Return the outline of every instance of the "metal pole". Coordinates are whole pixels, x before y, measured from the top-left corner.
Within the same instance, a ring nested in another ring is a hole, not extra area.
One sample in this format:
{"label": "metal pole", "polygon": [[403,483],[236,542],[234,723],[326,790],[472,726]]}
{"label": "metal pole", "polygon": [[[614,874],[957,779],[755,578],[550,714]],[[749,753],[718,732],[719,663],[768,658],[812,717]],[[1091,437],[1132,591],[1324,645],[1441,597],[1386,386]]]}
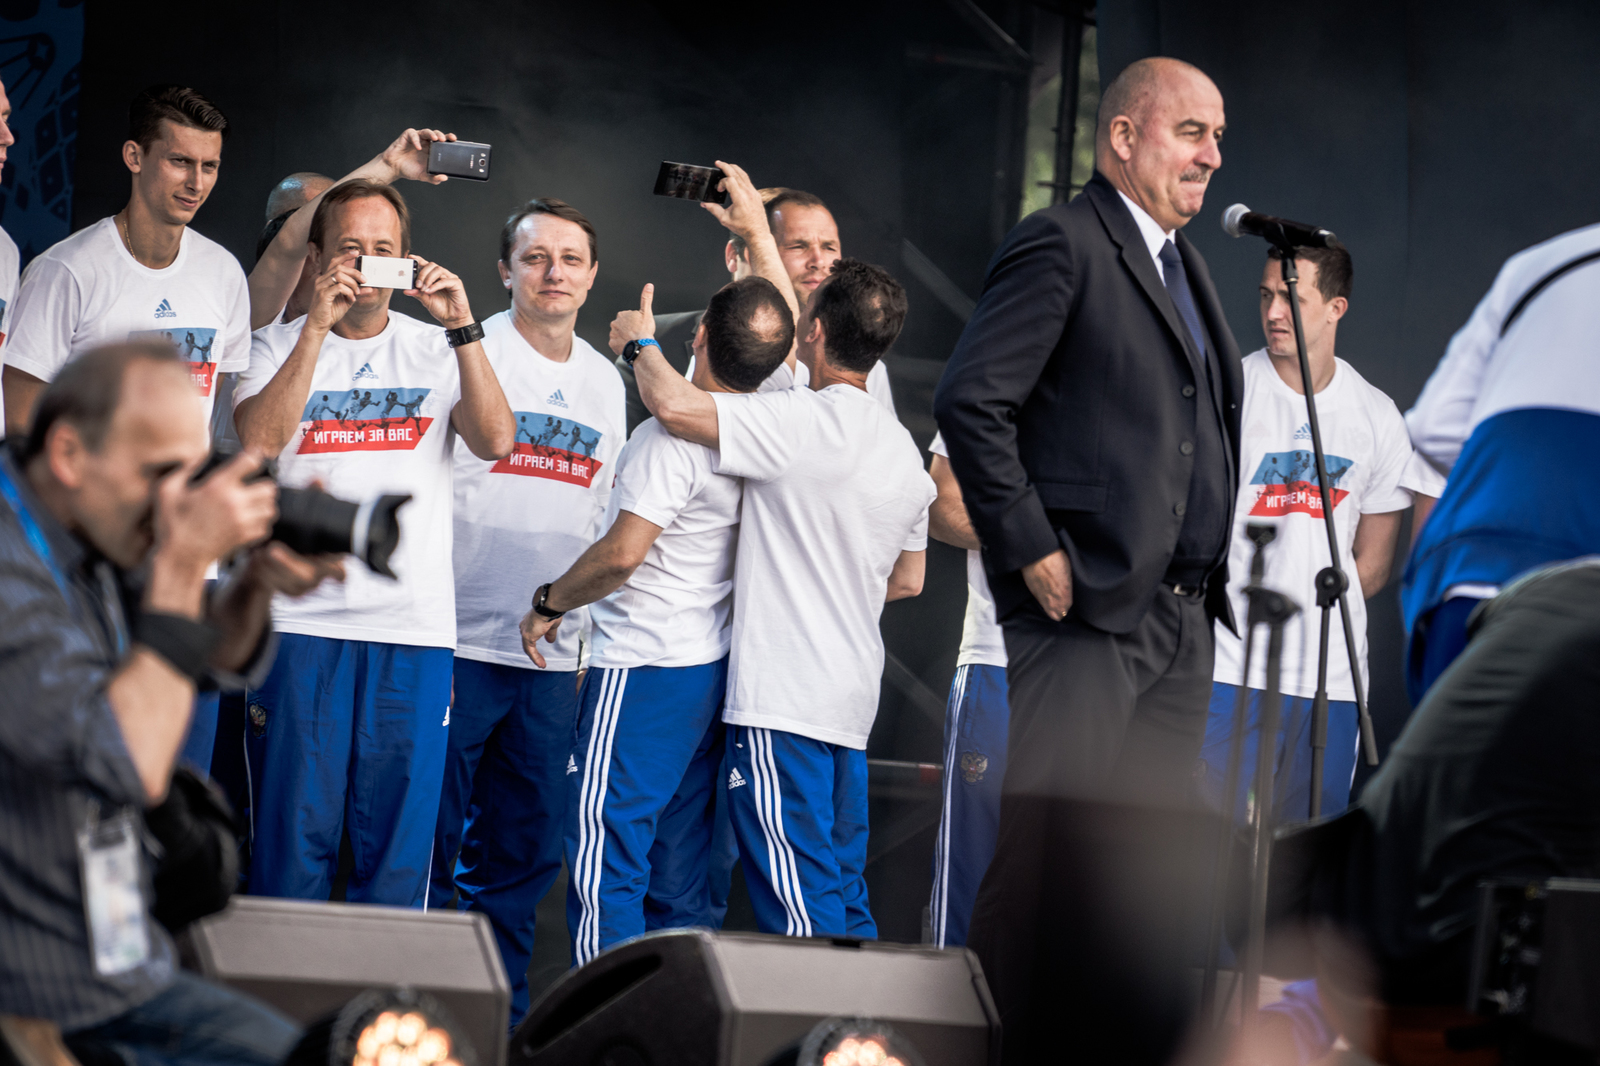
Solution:
{"label": "metal pole", "polygon": [[[1282,276],[1287,289],[1312,440],[1318,486],[1322,505],[1324,524],[1330,551],[1331,567],[1340,575],[1343,585],[1348,588],[1348,578],[1343,572],[1334,517],[1333,504],[1315,399],[1315,387],[1310,368],[1297,292],[1298,274],[1294,259],[1295,249],[1285,241],[1274,241],[1281,253]],[[1362,746],[1368,765],[1378,766],[1378,757],[1373,729],[1364,694],[1363,679],[1353,637],[1353,627],[1344,587],[1337,594],[1355,696]]]}

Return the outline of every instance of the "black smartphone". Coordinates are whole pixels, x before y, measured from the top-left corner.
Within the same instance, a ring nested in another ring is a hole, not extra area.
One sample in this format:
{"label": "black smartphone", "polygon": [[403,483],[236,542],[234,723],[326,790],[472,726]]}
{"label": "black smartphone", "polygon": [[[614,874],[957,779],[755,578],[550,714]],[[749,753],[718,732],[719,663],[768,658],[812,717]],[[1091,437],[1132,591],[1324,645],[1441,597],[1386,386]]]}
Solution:
{"label": "black smartphone", "polygon": [[718,190],[717,185],[726,175],[718,168],[662,161],[654,189],[656,195],[727,205],[731,201],[728,193]]}
{"label": "black smartphone", "polygon": [[440,174],[486,182],[489,178],[491,145],[457,140],[453,141],[430,141],[428,174]]}

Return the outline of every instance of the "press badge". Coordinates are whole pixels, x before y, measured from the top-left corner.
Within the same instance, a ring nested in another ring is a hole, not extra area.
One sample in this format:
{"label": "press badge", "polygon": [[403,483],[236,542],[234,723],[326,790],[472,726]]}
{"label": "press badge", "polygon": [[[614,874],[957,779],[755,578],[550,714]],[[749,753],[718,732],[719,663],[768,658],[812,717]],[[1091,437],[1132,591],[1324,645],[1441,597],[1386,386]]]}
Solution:
{"label": "press badge", "polygon": [[139,966],[150,957],[150,943],[141,880],[139,826],[130,810],[100,821],[97,808],[92,805],[87,825],[78,835],[86,913],[96,971],[103,976],[119,975]]}

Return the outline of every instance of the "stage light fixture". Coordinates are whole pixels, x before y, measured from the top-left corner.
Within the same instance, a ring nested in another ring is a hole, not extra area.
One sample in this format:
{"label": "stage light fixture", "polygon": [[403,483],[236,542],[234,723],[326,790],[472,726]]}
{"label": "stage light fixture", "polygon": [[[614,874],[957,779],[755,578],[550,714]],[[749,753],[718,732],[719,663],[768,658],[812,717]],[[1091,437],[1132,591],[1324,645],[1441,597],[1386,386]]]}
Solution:
{"label": "stage light fixture", "polygon": [[873,1019],[858,1017],[851,1018],[833,1017],[818,1023],[802,1043],[796,1058],[797,1066],[923,1066],[923,1060],[911,1043],[889,1025]]}
{"label": "stage light fixture", "polygon": [[477,1066],[470,1047],[462,1042],[443,1007],[432,996],[406,988],[363,991],[337,1013],[311,1026],[287,1061],[288,1066]]}

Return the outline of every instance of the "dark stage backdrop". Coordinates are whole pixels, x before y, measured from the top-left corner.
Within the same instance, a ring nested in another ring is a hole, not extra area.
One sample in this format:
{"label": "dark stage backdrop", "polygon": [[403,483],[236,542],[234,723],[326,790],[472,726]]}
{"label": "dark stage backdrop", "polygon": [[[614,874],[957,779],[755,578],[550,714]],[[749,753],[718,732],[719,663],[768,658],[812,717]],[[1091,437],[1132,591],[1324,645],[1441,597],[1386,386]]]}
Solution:
{"label": "dark stage backdrop", "polygon": [[[908,286],[909,323],[889,362],[902,417],[922,446],[931,438],[930,393],[962,324],[901,262],[909,239],[961,290],[976,296],[994,240],[992,209],[1000,80],[993,69],[939,65],[906,57],[910,40],[980,55],[985,45],[948,5],[917,0],[863,4],[824,0],[804,8],[615,0],[565,5],[498,0],[338,4],[290,0],[206,6],[89,0],[73,226],[78,229],[122,207],[129,182],[119,157],[129,98],[143,86],[164,80],[194,85],[215,99],[232,123],[219,183],[194,226],[250,264],[270,185],[289,172],[314,169],[337,177],[369,159],[407,125],[438,127],[494,146],[492,181],[400,185],[415,214],[414,248],[463,275],[480,318],[507,306],[495,270],[499,225],[517,204],[533,195],[564,198],[591,216],[599,231],[600,276],[579,321],[578,332],[602,351],[613,314],[636,304],[642,283],[654,281],[658,311],[696,310],[727,279],[721,262],[726,233],[697,206],[650,195],[661,159],[708,164],[719,157],[744,165],[759,185],[790,185],[819,193],[838,217],[845,253],[889,266]],[[953,671],[966,591],[961,552],[935,545],[925,594],[886,609],[883,625],[892,658],[871,756],[938,763],[943,698]],[[885,937],[917,941],[929,883],[936,793],[911,785],[880,790],[874,799],[874,854],[868,879]],[[419,305],[397,295],[394,307],[424,317]]]}
{"label": "dark stage backdrop", "polygon": [[[1593,177],[1600,162],[1600,69],[1592,60],[1600,32],[1600,6],[1578,0],[1387,2],[1360,0],[1312,5],[1240,0],[1188,3],[1157,0],[1103,0],[1100,6],[1100,69],[1107,78],[1142,55],[1166,54],[1194,63],[1212,75],[1225,96],[1228,125],[1221,168],[1212,180],[1204,212],[1185,229],[1206,257],[1243,351],[1262,346],[1256,292],[1265,255],[1261,241],[1229,239],[1218,228],[1221,210],[1234,203],[1332,228],[1350,246],[1356,267],[1351,310],[1340,326],[1339,354],[1406,410],[1509,254],[1600,218]],[[1397,573],[1370,611],[1372,703],[1381,745],[1392,741],[1410,711],[1403,687]]]}

